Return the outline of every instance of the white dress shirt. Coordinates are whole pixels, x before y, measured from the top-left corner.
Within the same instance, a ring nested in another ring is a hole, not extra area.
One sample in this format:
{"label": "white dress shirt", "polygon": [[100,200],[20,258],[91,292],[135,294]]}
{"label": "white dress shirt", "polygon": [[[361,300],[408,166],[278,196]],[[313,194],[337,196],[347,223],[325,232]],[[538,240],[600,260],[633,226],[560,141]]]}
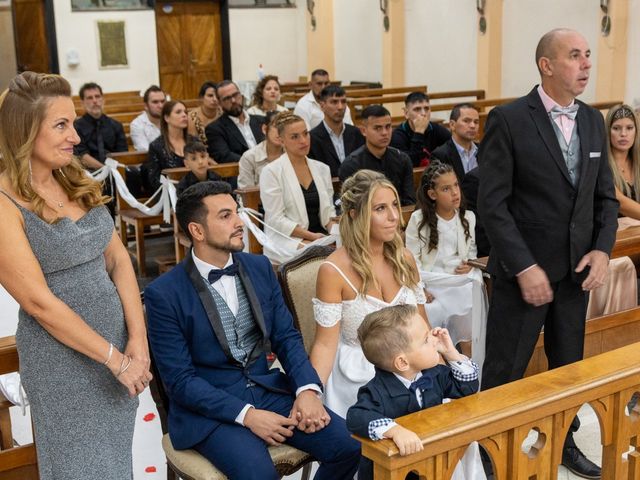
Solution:
{"label": "white dress shirt", "polygon": [[[324,118],[324,114],[312,91],[310,91],[299,99],[294,110],[294,114],[299,116],[305,120],[308,130],[312,129],[322,122]],[[347,106],[344,119],[344,123],[354,125],[350,114],[350,110]]]}
{"label": "white dress shirt", "polygon": [[154,124],[150,120],[146,111],[143,112],[130,123],[130,135],[135,151],[148,151],[149,144],[161,135],[160,129]]}
{"label": "white dress shirt", "polygon": [[251,129],[250,122],[250,115],[245,109],[244,114],[245,121],[241,122],[239,118],[228,114],[228,116],[238,128],[243,136],[247,144],[248,148],[252,148],[256,146],[257,142]]}

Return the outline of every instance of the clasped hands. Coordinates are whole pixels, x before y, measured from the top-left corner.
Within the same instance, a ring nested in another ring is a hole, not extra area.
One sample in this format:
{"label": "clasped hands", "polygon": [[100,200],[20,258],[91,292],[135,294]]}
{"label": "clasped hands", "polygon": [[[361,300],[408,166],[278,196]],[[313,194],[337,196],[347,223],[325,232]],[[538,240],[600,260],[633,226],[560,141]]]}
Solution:
{"label": "clasped hands", "polygon": [[[119,355],[114,355],[114,361],[110,362],[108,366],[111,371],[118,381],[126,387],[130,396],[133,397],[142,393],[154,376],[150,373],[150,357],[146,337],[140,340],[132,339],[128,342],[124,352]],[[127,369],[121,372],[121,367],[127,364],[126,355],[131,359]]]}
{"label": "clasped hands", "polygon": [[[521,290],[523,299],[528,303],[536,307],[549,303],[553,300],[553,293],[547,276],[544,270],[537,265],[535,265],[516,277]],[[591,291],[603,285],[606,279],[609,259],[608,255],[602,251],[592,250],[582,257],[575,269],[575,273],[581,273],[587,266],[591,267],[589,273],[581,285],[583,291]]]}
{"label": "clasped hands", "polygon": [[280,445],[293,435],[293,429],[297,428],[302,432],[311,434],[320,430],[330,423],[330,418],[315,390],[305,390],[298,395],[287,418],[272,411],[250,408],[247,412],[244,419],[244,425],[269,445]]}

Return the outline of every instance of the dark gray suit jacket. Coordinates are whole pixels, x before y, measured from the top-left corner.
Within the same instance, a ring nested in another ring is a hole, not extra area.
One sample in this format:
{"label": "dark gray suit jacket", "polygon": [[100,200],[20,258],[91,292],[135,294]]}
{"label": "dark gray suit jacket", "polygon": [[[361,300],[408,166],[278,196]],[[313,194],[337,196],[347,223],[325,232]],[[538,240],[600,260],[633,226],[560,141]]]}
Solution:
{"label": "dark gray suit jacket", "polygon": [[586,273],[578,276],[573,272],[582,256],[594,249],[609,254],[615,242],[618,206],[607,158],[606,137],[601,113],[580,101],[576,120],[581,146],[580,177],[577,187],[573,186],[551,122],[535,86],[528,95],[506,105],[493,108],[488,117],[484,136],[479,153],[480,179],[478,207],[492,247],[488,267],[492,274],[508,278],[537,263],[546,273],[551,282],[559,281],[571,271],[575,281],[580,282]]}
{"label": "dark gray suit jacket", "polygon": [[[330,168],[332,177],[338,176],[341,163],[332,141],[326,128],[322,122],[310,131],[311,141],[311,148],[308,157],[326,163]],[[343,138],[345,153],[345,157],[365,143],[365,140],[358,128],[345,123],[345,129],[343,133]]]}

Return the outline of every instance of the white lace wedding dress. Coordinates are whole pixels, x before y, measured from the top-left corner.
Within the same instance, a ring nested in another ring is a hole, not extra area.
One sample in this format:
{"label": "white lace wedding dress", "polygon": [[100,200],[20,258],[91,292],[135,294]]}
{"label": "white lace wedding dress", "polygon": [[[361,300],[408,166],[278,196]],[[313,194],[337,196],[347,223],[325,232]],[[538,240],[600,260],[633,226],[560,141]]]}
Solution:
{"label": "white lace wedding dress", "polygon": [[[334,412],[344,418],[349,407],[356,403],[358,389],[372,379],[375,373],[374,367],[365,357],[358,341],[357,334],[358,328],[367,314],[389,306],[404,304],[425,304],[426,300],[422,280],[413,289],[403,285],[393,299],[389,302],[367,295],[360,295],[354,285],[334,263],[326,261],[340,274],[356,294],[356,298],[338,303],[326,303],[316,298],[312,299],[315,320],[320,326],[331,327],[340,322],[340,334],[333,368],[325,386],[325,405]],[[473,442],[456,468],[452,477],[453,480],[486,480],[481,463],[477,443]]]}

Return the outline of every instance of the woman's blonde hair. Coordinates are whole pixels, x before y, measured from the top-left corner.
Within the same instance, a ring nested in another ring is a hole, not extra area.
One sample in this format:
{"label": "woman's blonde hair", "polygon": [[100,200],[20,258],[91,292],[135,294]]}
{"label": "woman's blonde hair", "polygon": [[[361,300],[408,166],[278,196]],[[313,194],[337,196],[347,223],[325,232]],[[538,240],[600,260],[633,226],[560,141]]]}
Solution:
{"label": "woman's blonde hair", "polygon": [[[399,209],[400,201],[396,190],[392,183],[381,173],[370,170],[363,169],[346,179],[342,186],[341,195],[341,202],[342,214],[339,225],[342,243],[348,254],[355,270],[363,280],[359,293],[365,295],[371,286],[380,291],[380,285],[373,273],[370,249],[370,234],[372,202],[374,193],[380,188],[389,188],[394,194]],[[399,228],[391,241],[383,243],[383,257],[392,264],[394,278],[399,284],[411,287],[416,286],[417,268],[404,257],[404,244]],[[400,222],[403,227],[402,215],[399,210]]]}
{"label": "woman's blonde hair", "polygon": [[[14,192],[22,199],[30,203],[35,214],[44,220],[49,221],[42,215],[46,202],[31,186],[31,170],[30,166],[32,151],[42,123],[45,118],[52,99],[71,96],[71,86],[62,76],[50,74],[42,74],[26,71],[11,80],[8,88],[0,96],[0,173],[6,176]],[[68,165],[53,171],[53,176],[63,188],[70,199],[86,210],[107,203],[110,198],[102,195],[101,185],[87,176],[79,160],[75,157]]]}
{"label": "woman's blonde hair", "polygon": [[611,144],[611,129],[615,121],[625,118],[629,118],[633,121],[635,128],[635,134],[632,145],[628,153],[631,163],[631,167],[633,175],[633,186],[635,190],[635,201],[640,201],[640,132],[638,118],[631,107],[625,104],[621,104],[611,108],[608,112],[606,119],[606,129],[609,166],[612,172],[615,186],[626,196],[631,198],[631,189],[624,178],[614,159]]}
{"label": "woman's blonde hair", "polygon": [[304,119],[290,111],[286,111],[278,112],[273,120],[273,124],[276,128],[280,136],[282,136],[287,126],[296,123],[300,122],[304,122]]}

